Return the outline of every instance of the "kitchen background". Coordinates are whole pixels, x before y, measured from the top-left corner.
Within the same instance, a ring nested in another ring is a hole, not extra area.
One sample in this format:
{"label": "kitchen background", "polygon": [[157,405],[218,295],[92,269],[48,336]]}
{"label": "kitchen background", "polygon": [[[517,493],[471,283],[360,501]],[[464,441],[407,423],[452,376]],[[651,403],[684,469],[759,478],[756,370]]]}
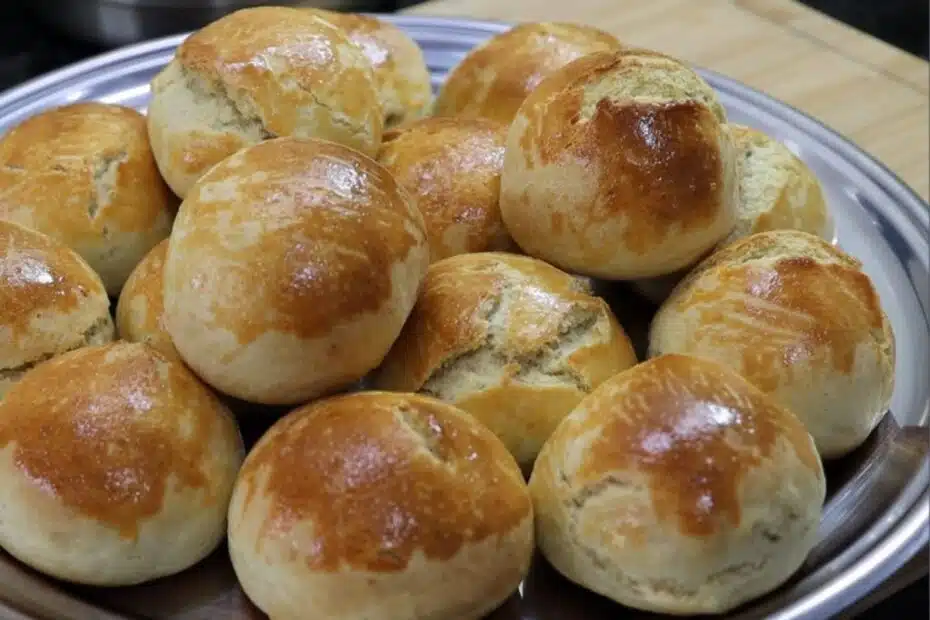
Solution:
{"label": "kitchen background", "polygon": [[[7,89],[33,77],[106,50],[105,46],[64,35],[60,24],[57,28],[41,16],[52,4],[63,9],[51,12],[71,31],[80,18],[94,12],[88,9],[91,2],[60,2],[56,0],[29,0],[25,3],[0,2],[0,90]],[[928,58],[928,21],[928,0],[801,0],[807,5],[922,58]],[[925,578],[859,617],[863,620],[887,617],[913,618],[924,617],[930,605],[929,581]],[[326,7],[357,11],[391,12],[418,3],[410,0],[323,0],[319,4]],[[65,6],[80,7],[71,15]]]}

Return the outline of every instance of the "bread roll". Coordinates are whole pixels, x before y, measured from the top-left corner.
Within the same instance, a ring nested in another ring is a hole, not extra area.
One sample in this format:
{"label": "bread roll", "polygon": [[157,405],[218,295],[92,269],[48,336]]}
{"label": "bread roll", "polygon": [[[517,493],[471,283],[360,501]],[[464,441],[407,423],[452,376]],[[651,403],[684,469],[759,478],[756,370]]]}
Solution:
{"label": "bread roll", "polygon": [[424,221],[410,198],[383,167],[359,152],[329,141],[280,138],[245,148],[216,166],[198,182],[180,208],[165,258],[164,277],[165,322],[171,338],[183,359],[210,385],[232,396],[260,404],[296,404],[355,382],[381,362],[410,312],[429,261]]}
{"label": "bread roll", "polygon": [[505,130],[501,124],[483,119],[457,119],[432,117],[386,132],[378,159],[414,198],[425,220],[430,246],[430,257],[433,262],[462,253],[516,249],[501,220],[499,205],[500,174],[503,163]]}
{"label": "bread roll", "polygon": [[435,102],[434,114],[444,116],[483,117],[509,125],[524,99],[544,78],[571,61],[588,54],[617,48],[621,45],[614,36],[591,26],[560,22],[535,22],[520,24],[505,32],[494,36],[469,52],[447,77]]}
{"label": "bread roll", "polygon": [[235,422],[218,400],[180,363],[143,344],[119,342],[72,351],[39,365],[10,390],[0,405],[0,545],[24,563],[50,576],[78,583],[109,586],[134,584],[178,572],[205,558],[223,540],[226,512],[235,477],[245,452]]}
{"label": "bread roll", "polygon": [[163,295],[163,272],[168,243],[167,238],[150,251],[132,272],[121,293],[116,310],[116,326],[120,338],[130,342],[142,342],[148,344],[168,356],[178,356],[177,352],[165,325]]}
{"label": "bread roll", "polygon": [[519,469],[503,445],[484,426],[452,406],[418,395],[365,392],[320,400],[295,411],[276,423],[254,447],[240,473],[230,506],[228,536],[233,568],[247,596],[264,612],[277,620],[303,620],[311,609],[314,617],[330,620],[434,620],[477,620],[499,606],[517,587],[527,572],[534,549],[532,504]]}
{"label": "bread roll", "polygon": [[44,360],[77,348],[111,341],[114,336],[114,327],[109,312],[109,300],[100,278],[83,259],[72,250],[47,236],[12,223],[0,221],[0,402],[8,390],[30,369]]}
{"label": "bread roll", "polygon": [[826,459],[842,456],[862,444],[887,410],[894,387],[895,345],[893,330],[869,277],[861,270],[861,263],[820,238],[805,232],[784,230],[759,233],[735,242],[711,256],[686,277],[656,314],[650,330],[649,356],[671,353],[691,354],[714,359],[732,368],[798,415],[814,438],[821,456]]}
{"label": "bread roll", "polygon": [[570,63],[547,78],[524,102],[508,132],[500,198],[501,214],[512,237],[524,251],[567,270],[606,279],[634,279],[668,274],[691,264],[729,233],[735,222],[738,192],[736,157],[723,110],[711,88],[694,71],[670,57],[651,51],[629,49],[592,54]]}
{"label": "bread roll", "polygon": [[422,51],[416,42],[402,30],[393,24],[370,15],[332,11],[323,9],[308,8],[319,16],[342,30],[352,42],[359,46],[374,69],[374,83],[383,113],[385,127],[389,128],[424,116],[428,112],[432,99],[431,76]]}
{"label": "bread roll", "polygon": [[148,113],[148,128],[159,169],[175,193],[184,198],[196,180],[212,166],[244,146],[280,136],[315,137],[340,143],[374,156],[380,143],[383,121],[370,62],[342,31],[306,10],[282,7],[258,7],[238,10],[210,24],[188,37],[179,47],[173,60],[154,78]]}
{"label": "bread roll", "polygon": [[417,391],[457,405],[487,425],[501,439],[524,469],[530,469],[539,449],[563,417],[592,389],[614,374],[637,363],[632,345],[605,302],[591,293],[585,282],[533,258],[500,253],[481,253],[456,256],[431,265],[413,311],[400,337],[371,381],[376,387],[400,391]]}
{"label": "bread roll", "polygon": [[534,503],[538,544],[547,560],[571,581],[629,607],[666,614],[685,615],[725,613],[780,586],[799,568],[814,544],[826,491],[824,473],[811,439],[798,419],[735,373],[711,361],[670,354],[649,360],[604,382],[571,413],[552,435],[540,454],[529,484]]}
{"label": "bread roll", "polygon": [[[832,242],[835,236],[833,221],[818,180],[812,171],[784,145],[760,131],[741,125],[730,123],[730,128],[738,154],[740,187],[736,224],[718,248],[755,233],[783,229],[799,230],[813,234]],[[634,287],[657,305],[666,299],[674,287],[693,266],[671,275],[634,282]]]}
{"label": "bread roll", "polygon": [[42,232],[67,245],[80,254],[100,276],[110,296],[117,296],[128,275],[146,253],[169,234],[177,203],[160,176],[150,149],[143,116],[135,110],[117,105],[87,102],[68,105],[36,114],[12,129],[0,141],[0,220],[11,221]]}

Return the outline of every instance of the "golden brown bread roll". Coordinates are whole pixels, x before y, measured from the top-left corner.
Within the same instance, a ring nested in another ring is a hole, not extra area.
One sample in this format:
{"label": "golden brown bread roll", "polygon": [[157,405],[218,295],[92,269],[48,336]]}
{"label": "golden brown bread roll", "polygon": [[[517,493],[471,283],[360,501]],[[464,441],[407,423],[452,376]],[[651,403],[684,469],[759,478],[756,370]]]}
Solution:
{"label": "golden brown bread roll", "polygon": [[454,404],[473,415],[499,436],[524,469],[529,470],[543,442],[566,414],[591,390],[612,375],[637,363],[632,345],[605,302],[592,294],[585,282],[534,258],[500,253],[479,253],[456,256],[431,265],[412,313],[398,339],[371,381],[379,388],[423,393]]}
{"label": "golden brown bread roll", "polygon": [[223,539],[228,503],[244,450],[236,425],[228,411],[185,367],[144,344],[119,342],[75,350],[37,366],[10,390],[0,405],[0,545],[23,563],[51,576],[84,584],[113,586],[139,583],[181,571],[206,557]]}
{"label": "golden brown bread roll", "polygon": [[823,459],[839,457],[860,446],[888,409],[894,386],[895,354],[894,334],[871,280],[861,269],[861,263],[817,236],[797,231],[784,230],[756,234],[730,244],[703,262],[679,284],[654,318],[650,331],[649,356],[675,352],[711,358],[729,366],[798,415],[814,438]]}
{"label": "golden brown bread roll", "polygon": [[0,221],[0,402],[8,390],[30,369],[44,360],[80,347],[108,342],[114,338],[114,327],[109,312],[109,299],[100,278],[81,257],[69,248],[45,235],[12,223]]}
{"label": "golden brown bread roll", "polygon": [[168,243],[167,238],[150,251],[136,267],[127,280],[120,295],[115,313],[117,332],[121,339],[131,342],[142,342],[148,344],[168,356],[178,356],[165,324],[163,296],[163,272]]}
{"label": "golden brown bread roll", "polygon": [[165,324],[182,358],[212,387],[243,400],[265,404],[296,404],[351,384],[378,365],[394,341],[410,311],[429,262],[424,221],[409,196],[383,167],[355,150],[327,141],[278,138],[243,149],[214,167],[195,186],[181,206],[168,246],[164,270]]}
{"label": "golden brown bread roll", "polygon": [[[785,229],[798,230],[816,235],[832,242],[835,235],[833,221],[818,180],[811,169],[784,145],[760,131],[746,126],[730,123],[729,127],[736,147],[739,164],[739,199],[735,227],[716,247],[721,247],[754,233]],[[666,299],[674,287],[693,266],[669,275],[634,282],[634,288],[655,303],[660,303]]]}
{"label": "golden brown bread roll", "polygon": [[546,77],[568,63],[587,54],[619,48],[621,44],[614,36],[591,26],[560,22],[535,22],[520,24],[505,32],[494,36],[472,50],[451,71],[444,83],[434,105],[434,115],[445,116],[483,117],[509,125],[525,97]]}
{"label": "golden brown bread roll", "polygon": [[499,205],[500,177],[504,153],[505,128],[496,122],[483,119],[459,119],[432,117],[408,124],[385,133],[378,159],[413,197],[425,220],[430,244],[430,257],[433,262],[462,253],[516,249],[501,220]]}
{"label": "golden brown bread roll", "polygon": [[8,132],[0,141],[0,184],[4,189],[0,199],[0,220],[11,221],[47,234],[77,251],[99,275],[111,296],[116,296],[132,269],[150,249],[169,234],[177,202],[160,176],[149,145],[144,118],[139,112],[122,106],[89,102],[50,109],[30,117]]}
{"label": "golden brown bread roll", "polygon": [[417,395],[377,392],[366,392],[323,399],[295,411],[276,423],[251,450],[238,478],[229,511],[229,545],[233,566],[246,595],[262,610],[275,620],[303,620],[311,609],[314,616],[331,620],[396,620],[478,620],[502,603],[518,586],[528,570],[534,546],[532,504],[519,468],[498,439],[475,419],[447,404]]}
{"label": "golden brown bread roll", "polygon": [[634,279],[668,274],[689,265],[719,242],[734,226],[738,192],[736,159],[724,112],[711,88],[692,70],[669,56],[646,50],[626,49],[592,54],[568,64],[543,81],[524,102],[508,132],[500,200],[501,213],[510,234],[525,252],[570,271],[607,279]]}
{"label": "golden brown bread roll", "polygon": [[173,60],[154,78],[148,113],[148,128],[159,169],[175,193],[184,198],[195,181],[212,166],[242,147],[273,137],[292,136],[302,138],[315,137],[341,143],[374,156],[381,138],[383,120],[370,62],[342,31],[306,10],[282,7],[257,7],[232,12],[191,35],[179,47]]}
{"label": "golden brown bread roll", "polygon": [[563,421],[541,451],[529,484],[534,503],[538,543],[547,560],[568,579],[624,605],[642,610],[675,615],[724,613],[781,585],[799,568],[815,542],[826,489],[823,469],[810,436],[795,416],[733,372],[712,361],[669,354],[650,360],[605,381]]}
{"label": "golden brown bread roll", "polygon": [[360,48],[373,67],[374,81],[384,118],[384,127],[389,128],[425,116],[432,101],[431,76],[421,49],[415,41],[397,26],[374,16],[356,13],[347,13],[314,8],[308,8],[320,17],[344,31],[348,38]]}

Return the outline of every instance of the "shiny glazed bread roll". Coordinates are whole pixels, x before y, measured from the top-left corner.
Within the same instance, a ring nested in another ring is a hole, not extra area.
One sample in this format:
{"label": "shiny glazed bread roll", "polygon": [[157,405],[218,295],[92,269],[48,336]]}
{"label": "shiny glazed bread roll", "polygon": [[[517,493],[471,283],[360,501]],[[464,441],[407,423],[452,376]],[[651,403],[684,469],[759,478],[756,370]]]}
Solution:
{"label": "shiny glazed bread roll", "polygon": [[545,79],[523,103],[508,133],[500,199],[501,214],[511,235],[525,252],[570,271],[607,279],[636,279],[667,274],[688,266],[727,235],[735,223],[738,193],[737,162],[724,111],[711,88],[692,70],[673,58],[648,50],[626,49],[592,54],[568,64]]}
{"label": "shiny glazed bread roll", "polygon": [[6,134],[0,141],[0,218],[40,231],[69,246],[82,256],[99,275],[111,296],[117,296],[128,275],[146,253],[169,234],[177,202],[159,174],[149,145],[144,116],[131,108],[88,101],[47,110],[28,118]]}
{"label": "shiny glazed bread roll", "polygon": [[592,389],[614,374],[637,363],[632,345],[605,302],[592,294],[585,281],[565,273],[541,261],[527,257],[500,253],[478,253],[456,256],[431,265],[413,311],[400,336],[371,381],[379,388],[423,393],[454,404],[473,415],[499,436],[524,469],[528,471],[543,443],[565,415]]}
{"label": "shiny glazed bread roll", "polygon": [[178,355],[167,329],[164,318],[163,287],[163,272],[168,243],[167,238],[150,251],[136,267],[127,280],[119,298],[115,314],[117,331],[120,338],[130,342],[142,342],[148,344],[168,356]]}
{"label": "shiny glazed bread roll", "polygon": [[194,33],[180,45],[173,60],[154,79],[148,113],[148,128],[159,169],[175,193],[184,198],[195,181],[215,164],[241,148],[271,138],[285,136],[325,138],[374,156],[380,143],[383,121],[370,62],[340,29],[305,10],[282,7],[258,7],[234,11]]}
{"label": "shiny glazed bread roll", "polygon": [[452,69],[444,83],[434,105],[434,114],[441,116],[483,117],[509,125],[524,99],[544,78],[571,61],[587,54],[619,48],[621,44],[614,36],[591,26],[560,22],[534,22],[520,24],[505,32],[494,36],[468,53],[459,64]]}
{"label": "shiny glazed bread roll", "polygon": [[476,620],[488,614],[510,596],[527,573],[534,547],[532,503],[519,469],[500,441],[480,423],[451,405],[413,394],[366,392],[320,400],[295,411],[276,423],[251,450],[238,478],[229,511],[229,547],[234,570],[247,596],[264,612],[277,620],[304,620],[311,609],[314,617],[330,620]]}
{"label": "shiny glazed bread roll", "polygon": [[101,279],[82,258],[71,249],[43,234],[8,222],[0,221],[0,402],[8,390],[27,372],[41,361],[84,346],[106,343],[114,338],[114,327],[109,312],[109,300]]}
{"label": "shiny glazed bread roll", "polygon": [[894,386],[895,344],[893,331],[870,278],[862,271],[861,263],[817,236],[788,230],[759,233],[735,242],[711,256],[682,281],[656,315],[650,329],[649,356],[679,352],[716,360],[732,368],[799,416],[814,438],[822,458],[840,457],[862,444],[888,409]]}
{"label": "shiny glazed bread roll", "polygon": [[432,117],[408,124],[385,133],[378,159],[413,197],[425,220],[430,244],[430,257],[433,262],[462,253],[516,249],[501,220],[499,205],[500,174],[503,165],[505,128],[496,122],[483,119],[460,119]]}
{"label": "shiny glazed bread roll", "polygon": [[398,334],[411,309],[429,261],[424,221],[410,198],[383,167],[361,153],[331,142],[280,137],[242,150],[214,167],[199,181],[182,204],[169,242],[164,269],[165,322],[173,343],[185,361],[211,386],[231,396],[260,404],[296,404],[354,383],[379,364]]}
{"label": "shiny glazed bread roll", "polygon": [[605,381],[563,421],[541,451],[529,484],[534,503],[538,543],[546,559],[569,580],[624,605],[651,612],[680,615],[725,613],[780,586],[800,567],[815,542],[826,489],[823,469],[809,434],[795,416],[733,372],[712,361],[669,354],[650,360]]}
{"label": "shiny glazed bread roll", "polygon": [[[826,203],[819,181],[809,167],[783,144],[760,131],[746,126],[730,123],[729,127],[737,150],[739,177],[739,199],[735,226],[717,247],[722,247],[754,233],[786,229],[810,233],[832,242],[835,236],[833,220]],[[690,267],[674,274],[635,282],[634,288],[653,302],[658,304],[665,300],[679,281],[686,275]]]}
{"label": "shiny glazed bread roll", "polygon": [[320,17],[338,27],[359,47],[374,69],[374,82],[383,113],[385,129],[425,116],[432,101],[431,76],[422,51],[416,42],[398,27],[388,22],[369,15],[333,11],[322,9],[308,8]]}
{"label": "shiny glazed bread roll", "polygon": [[182,571],[209,555],[223,539],[228,503],[244,450],[235,422],[216,397],[181,364],[143,344],[119,342],[72,351],[37,366],[10,390],[0,405],[0,545],[20,561],[50,576],[83,584],[113,586],[139,583]]}

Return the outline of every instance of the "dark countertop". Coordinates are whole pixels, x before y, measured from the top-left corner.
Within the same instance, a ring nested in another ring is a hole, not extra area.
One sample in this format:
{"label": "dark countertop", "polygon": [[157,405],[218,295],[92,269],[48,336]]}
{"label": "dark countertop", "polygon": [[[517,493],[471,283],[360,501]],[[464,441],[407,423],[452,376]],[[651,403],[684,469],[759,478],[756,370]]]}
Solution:
{"label": "dark countertop", "polygon": [[[0,8],[0,90],[8,88],[30,78],[105,50],[95,45],[66,39],[41,24],[19,3],[1,3]],[[922,58],[928,58],[928,2],[921,0],[800,0],[805,4]],[[925,577],[902,591],[858,616],[862,620],[876,620],[895,617],[908,620],[925,617],[930,606],[930,581]],[[392,5],[398,8],[417,3],[409,0],[380,3],[390,9]]]}

